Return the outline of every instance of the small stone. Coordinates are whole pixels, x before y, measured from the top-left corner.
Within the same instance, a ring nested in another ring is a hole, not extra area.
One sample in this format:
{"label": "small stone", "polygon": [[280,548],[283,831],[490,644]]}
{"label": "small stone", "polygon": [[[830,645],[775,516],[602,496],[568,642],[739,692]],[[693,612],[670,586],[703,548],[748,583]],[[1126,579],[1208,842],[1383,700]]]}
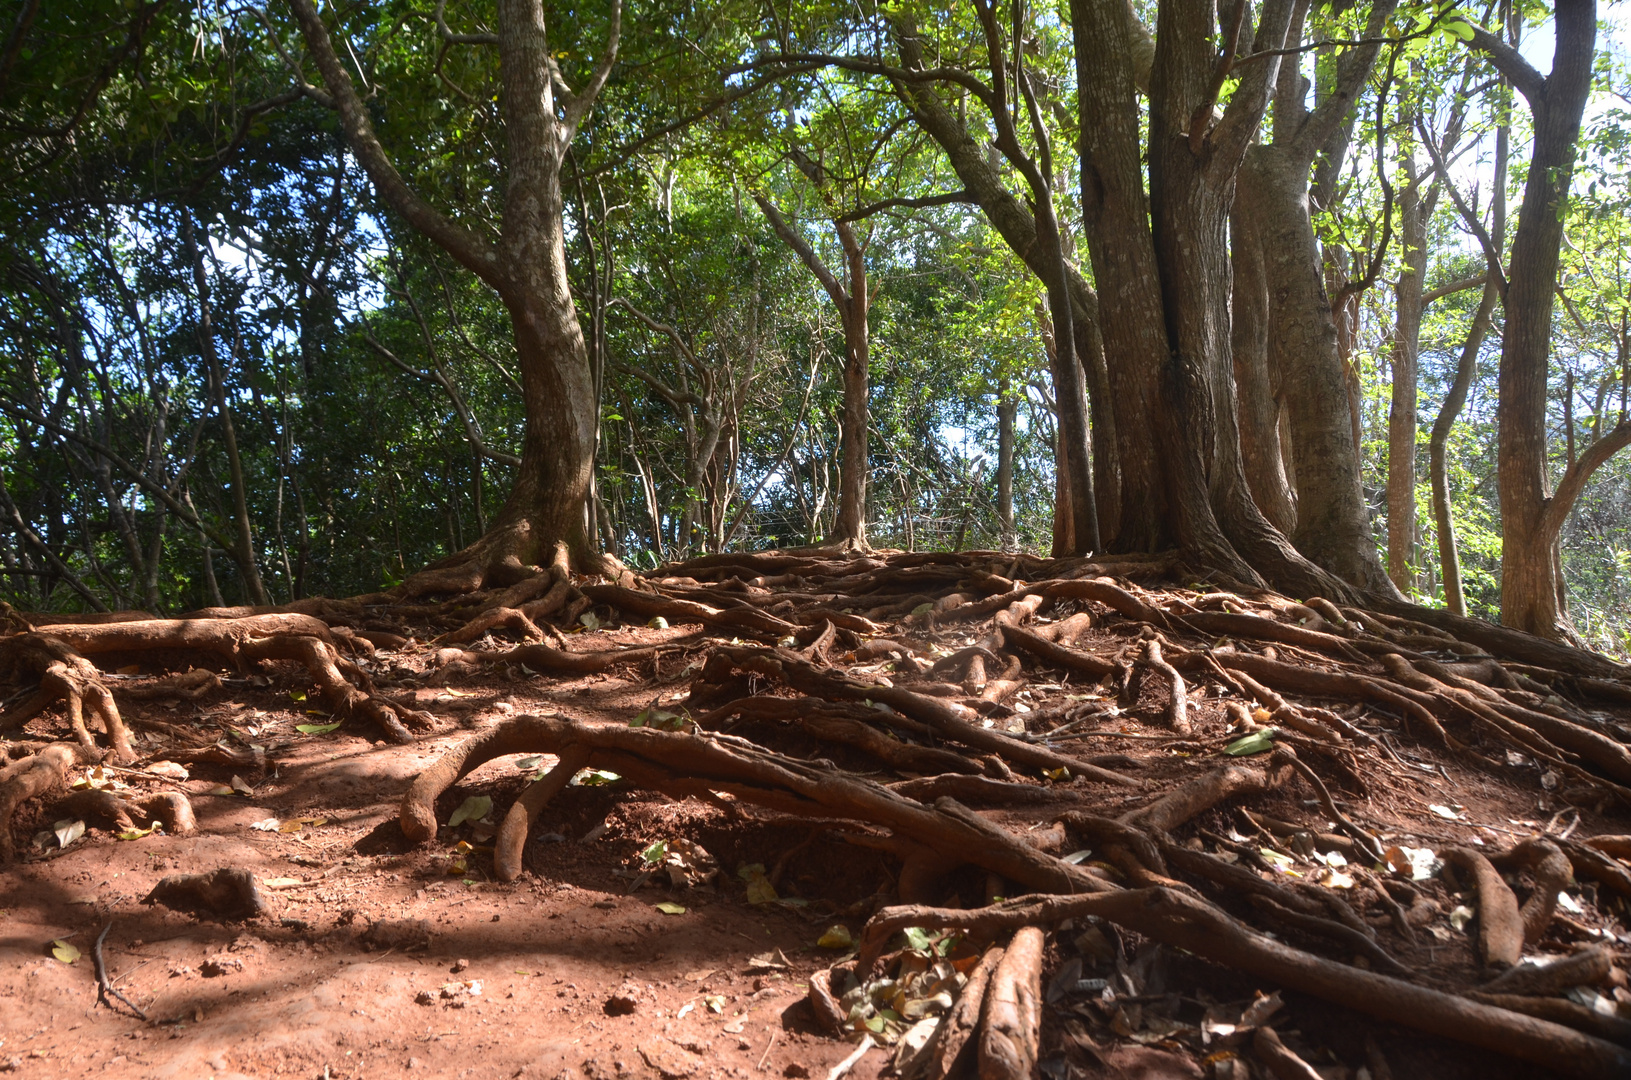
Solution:
{"label": "small stone", "polygon": [[223,955],[210,958],[204,961],[199,970],[204,977],[219,977],[235,971],[242,971],[244,967],[243,961],[237,958]]}
{"label": "small stone", "polygon": [[417,1004],[426,1006],[435,1004],[438,999],[436,994],[427,990],[422,990],[417,993],[414,1000]]}
{"label": "small stone", "polygon": [[470,965],[469,959],[461,958],[456,960],[450,969],[451,973],[460,973],[468,969]]}
{"label": "small stone", "polygon": [[9,1072],[21,1069],[23,1064],[23,1060],[20,1056],[12,1055],[0,1061],[0,1071]]}
{"label": "small stone", "polygon": [[423,1068],[424,1064],[422,1060],[416,1057],[410,1057],[406,1063],[406,1068],[410,1070],[415,1070]]}
{"label": "small stone", "polygon": [[227,1070],[227,1065],[224,1055],[218,1054],[206,1059],[206,1063],[210,1068],[216,1072],[223,1072]]}
{"label": "small stone", "polygon": [[802,1080],[802,1078],[807,1078],[811,1075],[808,1068],[802,1064],[795,1062],[787,1064],[782,1075],[793,1080]]}

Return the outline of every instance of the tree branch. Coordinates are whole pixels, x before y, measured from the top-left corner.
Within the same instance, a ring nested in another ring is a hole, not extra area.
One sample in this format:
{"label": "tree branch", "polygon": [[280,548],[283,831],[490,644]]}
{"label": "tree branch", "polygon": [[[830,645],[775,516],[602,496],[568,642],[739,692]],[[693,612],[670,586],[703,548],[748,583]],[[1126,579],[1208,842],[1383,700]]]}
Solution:
{"label": "tree branch", "polygon": [[1538,108],[1545,91],[1545,79],[1538,70],[1528,63],[1516,49],[1504,42],[1495,34],[1474,23],[1468,22],[1473,34],[1468,46],[1484,53],[1493,65],[1529,102],[1532,109]]}
{"label": "tree branch", "polygon": [[846,318],[850,297],[842,284],[799,233],[793,229],[775,205],[766,196],[756,193],[753,197],[779,237],[791,247],[821,284]]}
{"label": "tree branch", "polygon": [[496,290],[506,295],[512,291],[495,249],[435,209],[408,186],[384,150],[348,73],[339,61],[327,29],[311,0],[287,0],[311,55],[339,113],[347,143],[383,197],[409,223]]}
{"label": "tree branch", "polygon": [[931,196],[909,198],[899,197],[885,199],[845,213],[835,220],[845,223],[861,220],[890,209],[898,208],[918,209],[960,203],[976,203],[977,199],[973,192],[964,189],[955,192],[943,193]]}
{"label": "tree branch", "polygon": [[1440,299],[1458,292],[1483,285],[1489,277],[1487,272],[1471,277],[1450,282],[1423,293],[1422,302],[1424,307]]}
{"label": "tree branch", "polygon": [[1621,449],[1631,444],[1631,418],[1622,417],[1616,427],[1595,441],[1565,471],[1553,496],[1547,501],[1542,523],[1543,535],[1549,542],[1555,542],[1564,521],[1593,473]]}

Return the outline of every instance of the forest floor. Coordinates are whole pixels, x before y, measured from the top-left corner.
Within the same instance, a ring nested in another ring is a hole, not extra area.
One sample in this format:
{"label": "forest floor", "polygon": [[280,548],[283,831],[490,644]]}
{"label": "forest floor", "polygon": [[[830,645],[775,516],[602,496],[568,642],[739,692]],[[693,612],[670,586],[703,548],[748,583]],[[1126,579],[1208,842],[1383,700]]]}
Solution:
{"label": "forest floor", "polygon": [[[6,791],[49,740],[73,739],[68,712],[54,703],[13,727],[0,787],[16,857],[0,873],[0,1069],[24,1076],[215,1077],[824,1077],[854,1052],[861,1028],[885,1043],[951,1007],[1007,939],[976,915],[1005,896],[1141,888],[1194,897],[1235,927],[1261,926],[1245,960],[1118,914],[1026,919],[1049,931],[1031,982],[1042,999],[1029,1057],[1048,1079],[1299,1076],[1274,1047],[1329,1080],[1615,1075],[1610,1042],[1631,1030],[1628,808],[1621,766],[1631,734],[1631,680],[1605,661],[1569,673],[1491,652],[1402,618],[1170,584],[1184,575],[1170,563],[1090,564],[975,553],[961,556],[749,557],[703,561],[649,580],[553,589],[551,579],[455,604],[375,597],[302,608],[331,629],[344,685],[307,663],[266,653],[225,663],[195,633],[267,614],[216,610],[185,621],[194,637],[95,644],[96,630],[150,624],[19,616],[13,645],[45,635],[98,662],[76,677],[112,691],[131,750],[99,761],[82,746],[43,790]],[[1386,1020],[1388,985],[1437,991],[1421,1010],[1475,1008],[1466,1028],[1526,1025],[1524,1049],[1501,1053]],[[249,871],[260,899],[254,915],[148,898],[163,878],[221,868]],[[879,961],[889,978],[842,996],[877,956],[862,932],[875,914],[958,916],[974,912],[963,937],[917,936]],[[559,782],[505,864],[505,810],[565,756]],[[934,1043],[914,1065],[898,1044],[868,1050],[846,1075],[937,1074]],[[179,790],[197,822],[148,830],[135,808]],[[416,782],[435,836],[409,840],[404,796]],[[1523,982],[1535,959],[1575,962],[1572,978]],[[1306,956],[1335,991],[1272,974]],[[1579,1060],[1555,1073],[1532,1062],[1547,1039]],[[525,748],[503,740],[523,714],[545,718]],[[97,944],[108,980],[129,1002],[98,1002]],[[434,767],[475,740],[487,748],[450,773]],[[411,743],[392,733],[392,718],[421,728]],[[685,757],[704,742],[727,761]],[[136,820],[100,817],[114,799]],[[511,634],[550,641],[511,650]]]}

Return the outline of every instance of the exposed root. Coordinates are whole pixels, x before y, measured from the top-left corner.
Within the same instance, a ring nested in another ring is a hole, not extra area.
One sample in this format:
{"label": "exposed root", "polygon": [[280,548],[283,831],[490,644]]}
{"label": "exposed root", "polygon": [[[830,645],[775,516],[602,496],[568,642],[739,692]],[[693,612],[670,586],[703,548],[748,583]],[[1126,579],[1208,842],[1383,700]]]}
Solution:
{"label": "exposed root", "polygon": [[135,759],[128,730],[121,719],[117,705],[104,684],[97,669],[68,642],[50,633],[31,632],[0,642],[0,665],[14,672],[31,672],[39,678],[39,689],[30,699],[0,717],[0,731],[16,727],[39,713],[58,699],[66,703],[70,726],[86,754],[101,756],[85,722],[85,712],[99,719],[108,736],[116,761],[127,762]]}
{"label": "exposed root", "polygon": [[1031,1077],[1039,1056],[1042,1002],[1041,979],[1045,939],[1042,930],[1034,926],[1025,926],[1018,930],[991,974],[984,996],[977,1066],[979,1077],[994,1079]]}
{"label": "exposed root", "polygon": [[1561,1025],[1317,957],[1250,930],[1212,905],[1169,889],[1155,888],[1073,897],[1056,896],[1012,901],[982,909],[885,908],[869,922],[862,936],[859,969],[866,972],[881,953],[881,945],[905,927],[957,928],[988,936],[1019,927],[1053,925],[1068,919],[1096,916],[1160,942],[1384,1020],[1512,1056],[1574,1077],[1608,1080],[1631,1071],[1631,1049]]}
{"label": "exposed root", "polygon": [[1487,967],[1505,969],[1521,960],[1525,936],[1524,925],[1516,898],[1496,869],[1484,855],[1470,848],[1458,847],[1445,850],[1441,854],[1445,861],[1468,873],[1477,896],[1478,910],[1477,946],[1480,962]]}
{"label": "exposed root", "polygon": [[[740,800],[796,815],[848,818],[885,826],[901,837],[963,863],[974,864],[1032,889],[1061,892],[1095,891],[1107,886],[1090,872],[1048,856],[949,799],[940,799],[930,808],[858,777],[817,767],[761,749],[745,740],[659,731],[648,728],[603,727],[557,717],[521,716],[507,721],[455,747],[419,776],[404,797],[398,821],[409,839],[426,840],[436,836],[435,800],[457,780],[489,759],[516,753],[549,753],[565,757],[568,751],[587,750],[590,761],[637,784],[679,797],[726,791]],[[519,819],[506,818],[506,826],[519,830]],[[520,844],[512,833],[505,841],[512,849]],[[537,814],[529,802],[527,817]]]}
{"label": "exposed root", "polygon": [[248,869],[222,868],[208,873],[173,875],[161,879],[143,900],[144,904],[158,903],[173,909],[211,915],[222,919],[237,920],[257,917],[265,911],[265,904],[252,873]]}
{"label": "exposed root", "polygon": [[71,744],[51,744],[31,755],[0,769],[0,862],[11,862],[15,852],[12,836],[11,820],[17,809],[25,800],[46,793],[64,782],[69,771],[78,763],[96,759],[82,747]]}
{"label": "exposed root", "polygon": [[[433,718],[377,695],[367,674],[337,650],[340,640],[324,621],[309,615],[282,613],[219,619],[142,620],[93,625],[62,624],[45,627],[41,633],[60,643],[88,672],[82,694],[93,694],[106,724],[109,708],[121,736],[111,736],[117,750],[122,744],[125,755],[133,757],[122,724],[117,724],[117,711],[95,668],[84,658],[112,655],[125,656],[160,650],[204,653],[236,669],[270,660],[293,660],[306,668],[327,707],[338,719],[361,719],[379,726],[393,742],[410,742],[413,738],[403,721],[429,726]],[[4,644],[9,651],[26,648],[13,639]],[[69,697],[70,719],[75,719],[75,697]],[[76,723],[76,735],[84,725]]]}
{"label": "exposed root", "polygon": [[137,821],[157,821],[169,835],[186,835],[196,832],[197,824],[190,801],[183,792],[169,792],[140,796],[126,796],[104,789],[93,789],[74,792],[57,804],[55,812],[60,816],[97,817],[109,823],[119,832],[137,830]]}

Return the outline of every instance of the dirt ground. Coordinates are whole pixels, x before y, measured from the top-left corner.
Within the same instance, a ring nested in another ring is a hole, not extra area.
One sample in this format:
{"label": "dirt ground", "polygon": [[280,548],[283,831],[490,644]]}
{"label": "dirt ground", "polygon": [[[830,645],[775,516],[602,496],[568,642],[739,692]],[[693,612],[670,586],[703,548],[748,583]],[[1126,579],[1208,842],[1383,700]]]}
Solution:
{"label": "dirt ground", "polygon": [[[75,781],[132,794],[183,789],[199,819],[196,834],[122,837],[98,820],[64,847],[50,797],[25,804],[12,823],[20,854],[0,879],[0,1070],[33,1077],[212,1078],[581,1077],[824,1077],[855,1048],[824,1031],[806,998],[809,976],[846,955],[833,926],[858,934],[870,915],[895,900],[899,861],[827,827],[719,798],[678,800],[590,776],[553,799],[531,832],[520,881],[493,879],[493,828],[523,785],[554,759],[510,756],[484,764],[437,800],[437,820],[477,812],[425,844],[411,844],[396,823],[402,793],[450,747],[519,713],[545,714],[621,727],[647,708],[683,709],[705,650],[723,639],[701,639],[693,626],[652,629],[613,622],[572,635],[574,649],[671,644],[657,660],[580,677],[543,676],[515,667],[440,667],[427,635],[368,660],[376,684],[437,717],[438,731],[404,746],[355,721],[328,732],[303,670],[287,662],[250,675],[231,673],[198,700],[132,701],[123,707],[142,757],[133,768],[81,766]],[[1276,987],[1107,927],[1110,943],[1082,924],[1049,937],[1040,1074],[1052,1080],[1266,1075],[1218,1025]],[[1391,760],[1341,803],[1387,847],[1504,849],[1523,837],[1631,833],[1623,807],[1570,785],[1524,754],[1486,748],[1473,759],[1400,738],[1398,721],[1367,713]],[[1152,678],[1131,703],[1075,737],[1074,750],[1146,781],[1138,792],[1077,778],[1043,782],[1048,802],[981,811],[1016,834],[1045,829],[1070,804],[1111,817],[1228,760],[1222,750],[1236,738],[1221,687],[1197,685],[1189,699],[1194,731],[1179,738],[1166,725],[1167,691]],[[1278,1033],[1327,1079],[1546,1077],[1540,1068],[1387,1024],[1299,994],[1285,993]],[[245,868],[259,881],[268,911],[250,920],[220,921],[141,902],[162,877],[220,867]],[[1439,987],[1480,979],[1467,923],[1450,915],[1469,896],[1434,881],[1441,913],[1412,940],[1385,939],[1394,956]],[[1626,903],[1587,881],[1572,883],[1537,953],[1556,957],[1597,942],[1627,953]],[[1114,687],[1038,665],[995,722],[1020,735],[1055,724],[1047,703],[1109,700]],[[764,721],[736,720],[724,729],[794,756],[886,781],[894,778],[863,754]],[[1252,799],[1252,813],[1324,828],[1309,790],[1294,785]],[[696,884],[662,883],[644,871],[654,844],[704,853]],[[966,868],[946,879],[943,906],[978,907],[1002,882]],[[191,662],[147,654],[134,666],[103,661],[116,692]],[[1189,828],[1195,847],[1251,827],[1237,806],[1218,806]],[[111,982],[149,1018],[99,1003],[92,956],[102,928]],[[862,1080],[893,1073],[889,1048],[867,1052],[847,1073]],[[1114,616],[1078,646],[1105,655],[1118,646]],[[30,721],[23,735],[61,737],[62,717],[50,711]],[[756,867],[779,899],[749,902]],[[1329,881],[1329,871],[1297,854],[1298,876]],[[980,639],[973,627],[941,636],[946,650]],[[885,670],[845,653],[851,674]],[[1600,1001],[1627,1014],[1624,989]],[[163,761],[187,756],[185,780]]]}

